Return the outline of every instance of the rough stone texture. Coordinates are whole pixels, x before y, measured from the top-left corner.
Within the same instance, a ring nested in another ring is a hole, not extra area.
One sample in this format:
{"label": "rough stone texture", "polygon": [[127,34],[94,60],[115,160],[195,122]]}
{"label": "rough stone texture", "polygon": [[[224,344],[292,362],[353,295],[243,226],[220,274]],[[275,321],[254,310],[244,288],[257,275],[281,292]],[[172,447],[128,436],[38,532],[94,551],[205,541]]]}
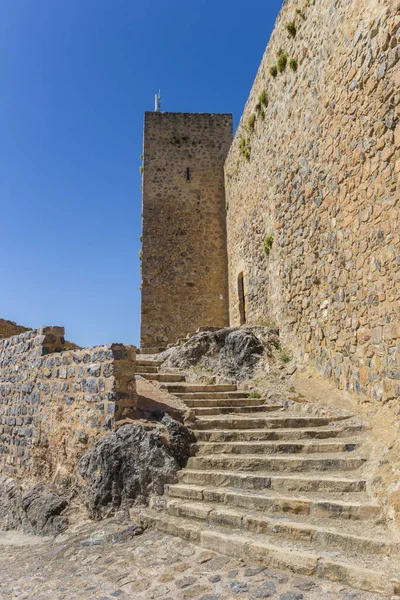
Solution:
{"label": "rough stone texture", "polygon": [[[12,337],[28,331],[32,331],[32,329],[19,325],[15,322],[3,319],[0,318],[0,339]],[[80,346],[72,342],[65,340],[64,345],[65,350],[74,349],[80,349]]]}
{"label": "rough stone texture", "polygon": [[[193,366],[198,365],[219,375],[232,376],[238,379],[244,379],[251,376],[253,368],[259,360],[264,351],[268,349],[268,341],[264,345],[251,328],[224,328],[216,331],[203,331],[193,335],[183,346],[175,346],[160,354],[160,359],[164,359],[163,368],[173,367],[183,369]],[[265,338],[268,338],[269,343],[279,344],[278,330],[270,329],[267,334],[263,332]]]}
{"label": "rough stone texture", "polygon": [[21,528],[20,527],[23,521],[22,500],[22,489],[20,484],[16,479],[0,477],[0,530],[9,530]]}
{"label": "rough stone texture", "polygon": [[0,338],[6,338],[11,337],[30,330],[31,329],[19,325],[15,322],[0,318]]}
{"label": "rough stone texture", "polygon": [[[314,361],[320,371],[342,389],[368,394],[380,402],[400,397],[400,329],[399,310],[400,288],[400,218],[399,214],[400,132],[399,110],[400,92],[400,24],[399,3],[392,0],[362,0],[358,2],[341,0],[288,0],[284,4],[255,80],[225,166],[226,178],[230,313],[230,325],[240,324],[238,278],[244,273],[245,313],[249,324],[266,324],[273,320],[279,325],[284,343],[304,359]],[[281,48],[289,60],[286,70],[275,78],[269,73]],[[242,138],[251,149],[249,162],[239,149]],[[267,235],[273,238],[269,256],[263,249]],[[291,37],[285,27],[291,21],[295,22],[296,36]],[[290,59],[298,59],[297,72],[289,67]],[[248,121],[251,114],[256,116],[253,134]],[[264,90],[266,95],[265,105],[256,107]]]}
{"label": "rough stone texture", "polygon": [[5,478],[0,477],[0,531],[16,529],[22,529],[30,534],[43,535],[57,535],[66,529],[68,525],[67,517],[60,516],[68,504],[67,500],[58,496],[43,484],[37,484],[24,492],[21,483],[15,479]]}
{"label": "rough stone texture", "polygon": [[[244,573],[248,567],[258,568],[256,561],[245,564],[241,560],[212,553],[183,540],[151,531],[146,531],[141,535],[129,534],[130,525],[114,518],[100,523],[86,523],[55,538],[47,539],[24,536],[14,532],[0,533],[0,600],[16,598],[20,600],[123,600],[241,600],[258,600],[262,598],[277,600],[284,594],[295,591],[292,576],[283,577],[281,572],[268,569],[250,578]],[[328,583],[317,580],[312,590],[303,593],[304,600],[382,600],[382,596],[355,591],[342,584]],[[231,589],[232,579],[229,575],[231,571],[235,572],[235,580],[248,586],[249,590],[236,594]]]}
{"label": "rough stone texture", "polygon": [[190,444],[195,442],[195,438],[193,433],[179,422],[167,415],[165,415],[161,422],[166,428],[168,439],[168,450],[181,468],[185,467],[190,456]]}
{"label": "rough stone texture", "polygon": [[67,519],[59,516],[67,506],[67,501],[48,489],[44,484],[41,483],[36,485],[22,496],[21,502],[23,511],[25,512],[30,525],[30,529],[33,533],[41,535],[48,535],[61,533],[67,527],[68,523]]}
{"label": "rough stone texture", "polygon": [[232,116],[227,114],[198,114],[149,112],[145,114],[144,138],[142,291],[141,324],[141,348],[163,348],[200,326],[228,326],[228,305],[225,200],[223,165],[232,140]]}
{"label": "rough stone texture", "polygon": [[64,346],[64,329],[59,327],[43,327],[0,341],[0,474],[17,477],[46,479],[55,474],[60,481],[65,474],[73,472],[78,457],[87,449],[87,445],[106,433],[116,419],[129,415],[129,411],[136,406],[135,367],[135,348],[115,344],[87,349],[62,351]]}
{"label": "rough stone texture", "polygon": [[81,494],[92,518],[99,519],[112,514],[115,510],[127,508],[135,504],[145,504],[150,495],[163,493],[165,484],[176,482],[176,474],[180,467],[185,466],[189,455],[189,446],[195,439],[184,426],[168,417],[166,417],[157,431],[147,431],[142,424],[131,424],[125,425],[96,443],[93,449],[81,458],[78,465],[79,472],[82,478]]}

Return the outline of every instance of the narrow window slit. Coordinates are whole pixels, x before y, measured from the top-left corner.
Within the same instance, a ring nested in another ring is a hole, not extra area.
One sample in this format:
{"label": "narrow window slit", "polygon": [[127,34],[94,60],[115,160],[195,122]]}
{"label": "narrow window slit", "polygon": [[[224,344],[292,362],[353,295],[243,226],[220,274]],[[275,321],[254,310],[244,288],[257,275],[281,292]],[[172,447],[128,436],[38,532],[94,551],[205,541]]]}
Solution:
{"label": "narrow window slit", "polygon": [[186,168],[186,180],[189,181],[190,181],[190,168]]}
{"label": "narrow window slit", "polygon": [[245,288],[244,275],[242,271],[238,276],[238,289],[239,311],[240,325],[244,325],[246,323],[247,315],[246,297]]}

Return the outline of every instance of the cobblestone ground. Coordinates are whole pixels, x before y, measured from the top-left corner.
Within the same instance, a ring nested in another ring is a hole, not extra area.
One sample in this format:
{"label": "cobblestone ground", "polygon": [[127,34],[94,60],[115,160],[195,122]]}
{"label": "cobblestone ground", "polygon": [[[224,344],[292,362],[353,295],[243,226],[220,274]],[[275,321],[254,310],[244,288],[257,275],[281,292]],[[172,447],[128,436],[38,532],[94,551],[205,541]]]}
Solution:
{"label": "cobblestone ground", "polygon": [[383,600],[380,597],[310,579],[276,571],[275,569],[213,553],[176,538],[146,530],[143,535],[133,536],[132,522],[115,519],[110,519],[96,524],[85,524],[76,529],[53,540],[32,537],[14,533],[0,533],[0,600],[13,598],[35,600],[112,600],[116,598],[142,600],[160,599],[165,600],[256,600],[266,598],[282,600]]}

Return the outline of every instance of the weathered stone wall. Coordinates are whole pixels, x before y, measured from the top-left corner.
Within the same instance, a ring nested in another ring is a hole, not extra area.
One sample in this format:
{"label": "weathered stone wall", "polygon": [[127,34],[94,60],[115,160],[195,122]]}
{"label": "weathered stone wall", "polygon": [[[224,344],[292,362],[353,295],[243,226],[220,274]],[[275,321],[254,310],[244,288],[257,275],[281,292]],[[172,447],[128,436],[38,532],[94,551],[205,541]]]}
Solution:
{"label": "weathered stone wall", "polygon": [[45,327],[38,330],[32,330],[4,340],[0,340],[0,474],[21,477],[51,476],[61,467],[66,471],[74,466],[79,455],[112,427],[114,421],[129,415],[136,406],[135,363],[135,347],[116,344],[85,349],[62,351],[64,347],[64,329],[59,327]]}
{"label": "weathered stone wall", "polygon": [[228,321],[227,261],[224,178],[223,165],[232,140],[232,116],[225,114],[195,114],[150,112],[145,114],[144,143],[142,269],[141,348],[162,348],[202,326],[226,326]]}
{"label": "weathered stone wall", "polygon": [[[16,324],[15,322],[3,319],[0,318],[0,339],[7,338],[18,335],[25,332],[33,330],[29,328]],[[64,350],[73,349],[78,349],[81,347],[76,344],[65,339],[64,346]]]}
{"label": "weathered stone wall", "polygon": [[0,318],[0,339],[5,338],[11,337],[30,330],[30,328],[25,327],[21,326],[14,322]]}
{"label": "weathered stone wall", "polygon": [[[400,90],[400,25],[399,2],[392,0],[286,0],[259,69],[226,163],[226,190],[229,209],[227,218],[231,325],[239,324],[238,275],[243,272],[245,280],[247,321],[251,323],[277,322],[287,346],[306,360],[313,360],[319,369],[340,387],[385,400],[400,396],[400,334],[399,311],[400,289],[400,135],[399,112]],[[273,65],[284,65],[285,59],[276,55],[287,55],[287,68],[274,77],[270,70]],[[267,236],[271,236],[269,256],[264,247]]]}

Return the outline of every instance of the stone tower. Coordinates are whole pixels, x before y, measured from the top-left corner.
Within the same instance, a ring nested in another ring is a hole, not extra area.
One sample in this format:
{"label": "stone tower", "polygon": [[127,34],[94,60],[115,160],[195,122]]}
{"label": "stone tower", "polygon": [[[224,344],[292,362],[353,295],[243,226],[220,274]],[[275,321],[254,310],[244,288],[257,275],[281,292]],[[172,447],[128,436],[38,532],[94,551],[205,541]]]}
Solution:
{"label": "stone tower", "polygon": [[207,114],[146,112],[144,124],[142,242],[141,348],[145,351],[162,348],[202,326],[227,326],[229,322],[227,273],[226,216],[224,178],[224,163],[232,141],[232,116],[228,114]]}

